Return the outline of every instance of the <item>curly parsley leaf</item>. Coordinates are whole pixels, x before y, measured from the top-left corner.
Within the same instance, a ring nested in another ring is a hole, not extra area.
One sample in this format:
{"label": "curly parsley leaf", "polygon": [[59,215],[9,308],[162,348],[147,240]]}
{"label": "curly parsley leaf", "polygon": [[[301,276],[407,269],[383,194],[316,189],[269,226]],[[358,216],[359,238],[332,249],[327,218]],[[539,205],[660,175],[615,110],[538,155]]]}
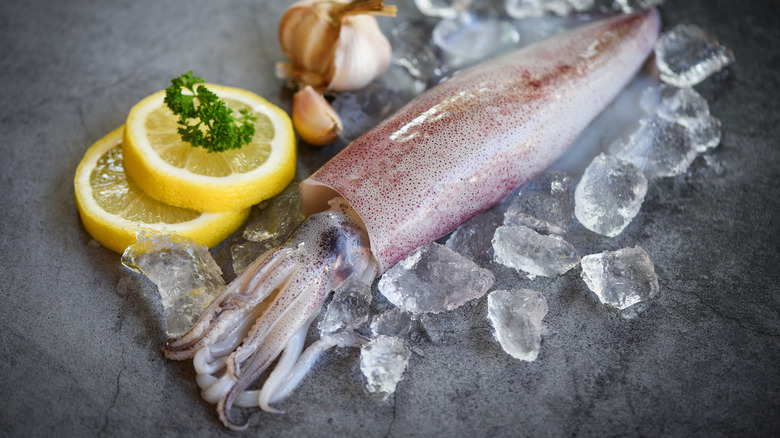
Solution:
{"label": "curly parsley leaf", "polygon": [[183,141],[195,146],[204,148],[209,152],[220,152],[232,149],[237,149],[250,142],[255,133],[254,123],[256,118],[243,109],[238,112],[239,116],[235,116],[233,111],[214,93],[204,86],[196,84],[205,83],[204,79],[195,76],[190,71],[171,80],[171,86],[166,89],[164,102],[173,113],[178,116],[177,123],[180,125],[177,130]]}

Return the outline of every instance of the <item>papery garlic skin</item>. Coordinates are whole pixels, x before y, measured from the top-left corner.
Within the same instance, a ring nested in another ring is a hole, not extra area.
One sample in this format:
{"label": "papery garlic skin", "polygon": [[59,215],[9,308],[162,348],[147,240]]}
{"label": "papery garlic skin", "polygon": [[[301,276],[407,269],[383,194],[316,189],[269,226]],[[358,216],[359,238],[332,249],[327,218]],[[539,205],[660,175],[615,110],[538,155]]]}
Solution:
{"label": "papery garlic skin", "polygon": [[390,66],[392,52],[390,43],[381,31],[375,18],[367,15],[348,17],[350,25],[342,26],[334,61],[335,71],[328,89],[336,91],[354,91],[367,86],[370,82],[384,74]]}
{"label": "papery garlic skin", "polygon": [[306,86],[293,96],[292,122],[296,132],[303,141],[312,145],[321,146],[330,143],[338,137],[343,129],[342,121],[337,113],[322,95],[310,86]]}
{"label": "papery garlic skin", "polygon": [[390,43],[380,30],[374,15],[395,16],[396,7],[383,5],[383,0],[355,0],[351,2],[332,0],[303,0],[294,4],[286,11],[279,24],[279,40],[284,54],[291,62],[287,65],[277,66],[277,75],[301,86],[310,85],[319,91],[352,91],[362,88],[385,72],[389,66],[391,57]]}

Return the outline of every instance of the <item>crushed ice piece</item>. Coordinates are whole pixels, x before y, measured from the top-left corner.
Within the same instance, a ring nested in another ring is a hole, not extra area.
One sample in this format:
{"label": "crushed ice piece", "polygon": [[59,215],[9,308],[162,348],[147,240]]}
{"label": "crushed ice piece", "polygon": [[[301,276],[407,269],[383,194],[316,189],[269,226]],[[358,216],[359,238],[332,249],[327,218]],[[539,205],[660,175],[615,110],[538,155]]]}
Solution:
{"label": "crushed ice piece", "polygon": [[[650,87],[642,93],[641,105],[648,114],[654,114],[663,119],[677,124],[685,128],[691,145],[696,152],[701,153],[717,146],[721,139],[721,121],[710,114],[709,106],[706,100],[691,87],[679,88],[663,83],[660,87]],[[691,153],[687,152],[684,158],[688,158]]]}
{"label": "crushed ice piece", "polygon": [[244,239],[255,242],[269,240],[284,240],[302,223],[305,218],[302,207],[300,195],[297,183],[292,183],[280,193],[267,201],[257,217],[244,228],[243,235]]}
{"label": "crushed ice piece", "polygon": [[580,258],[574,246],[567,242],[560,235],[543,235],[527,227],[520,225],[503,225],[496,230],[493,240],[493,245],[496,261],[501,264],[527,273],[532,277],[538,276],[551,277],[563,274],[568,271],[579,263]]}
{"label": "crushed ice piece", "polygon": [[654,84],[647,87],[641,93],[639,101],[640,108],[648,115],[656,114],[660,105],[662,96],[661,86]]}
{"label": "crushed ice piece", "polygon": [[717,146],[721,139],[721,121],[710,114],[708,102],[697,92],[692,87],[678,88],[666,85],[661,87],[662,96],[658,111],[660,116],[673,121],[687,128],[693,145],[697,152],[701,153]]}
{"label": "crushed ice piece", "polygon": [[[341,134],[341,138],[346,142],[350,142],[358,137],[387,117],[413,97],[416,93],[412,90],[398,89],[374,82],[359,91],[339,93],[332,102],[332,107],[336,110],[343,122],[344,130]],[[389,72],[398,72],[393,67]],[[407,81],[415,82],[410,77]]]}
{"label": "crushed ice piece", "polygon": [[639,128],[626,140],[617,140],[608,147],[609,151],[618,158],[631,163],[641,170],[648,179],[677,176],[685,172],[696,157],[697,153],[690,131],[681,125],[658,116],[650,116],[640,120]]}
{"label": "crushed ice piece", "polygon": [[234,244],[230,247],[233,267],[235,275],[239,275],[245,271],[249,266],[253,262],[267,251],[277,245],[270,241],[255,242],[249,241]]}
{"label": "crushed ice piece", "polygon": [[446,338],[449,332],[446,329],[436,316],[437,315],[428,313],[421,316],[419,320],[423,330],[430,341],[434,343],[440,343]]}
{"label": "crushed ice piece", "polygon": [[498,208],[493,208],[475,216],[455,230],[446,241],[445,246],[459,253],[470,260],[475,260],[488,252],[492,247],[492,239],[496,228],[501,225],[502,219],[502,213]]}
{"label": "crushed ice piece", "polygon": [[687,176],[693,177],[697,176],[712,177],[719,177],[723,175],[726,170],[723,164],[719,159],[712,155],[700,155],[700,157],[695,160],[691,167],[688,169]]}
{"label": "crushed ice piece", "polygon": [[366,389],[372,393],[383,393],[387,396],[394,392],[398,383],[402,378],[412,352],[399,338],[391,336],[379,336],[361,348],[360,359],[360,367],[363,374],[366,378]]}
{"label": "crushed ice piece", "polygon": [[476,13],[466,12],[456,17],[442,20],[434,27],[432,34],[432,42],[450,56],[447,63],[452,67],[457,68],[489,56],[505,47],[516,45],[520,37],[518,31],[508,22],[495,17],[483,16]]}
{"label": "crushed ice piece", "polygon": [[657,110],[659,116],[667,120],[673,121],[683,126],[688,127],[698,125],[702,119],[710,115],[709,105],[705,98],[699,94],[696,90],[690,87],[680,88],[674,87],[663,83],[659,88],[660,94],[660,99]]}
{"label": "crushed ice piece", "polygon": [[454,18],[460,13],[467,9],[473,0],[415,0],[415,4],[422,14],[431,17],[450,18]]}
{"label": "crushed ice piece", "polygon": [[340,331],[350,331],[356,329],[368,321],[370,306],[372,299],[371,286],[364,283],[354,276],[351,276],[338,288],[334,292],[333,296],[324,313],[322,319],[317,323],[322,337],[323,336]]}
{"label": "crushed ice piece", "polygon": [[379,290],[390,302],[404,311],[414,313],[439,312],[452,310],[471,300],[483,296],[494,282],[494,276],[489,270],[481,268],[473,262],[443,245],[434,242],[415,249],[407,258],[398,263],[383,274],[378,284]]}
{"label": "crushed ice piece", "polygon": [[422,82],[423,90],[426,84],[434,83],[445,74],[445,67],[439,58],[434,47],[431,43],[432,26],[427,26],[422,23],[403,22],[390,31],[391,44],[393,48],[392,57],[392,63],[404,68],[411,77]]}
{"label": "crushed ice piece", "polygon": [[562,171],[550,171],[542,174],[521,188],[517,196],[512,199],[504,214],[504,225],[523,225],[545,234],[564,234],[568,229],[570,223],[573,218],[573,180],[568,174]]}
{"label": "crushed ice piece", "polygon": [[712,148],[716,147],[720,144],[721,140],[722,127],[721,122],[718,118],[710,115],[703,119],[697,124],[689,128],[689,133],[694,148],[698,153],[702,153]]}
{"label": "crushed ice piece", "polygon": [[169,337],[179,337],[188,331],[198,319],[204,310],[225,287],[222,272],[205,245],[198,245],[190,239],[176,235],[147,235],[143,232],[137,234],[137,242],[126,249],[122,257],[122,264],[134,271],[143,274],[157,286],[164,309],[166,321],[166,330]]}
{"label": "crushed ice piece", "polygon": [[305,219],[298,189],[298,184],[293,183],[282,192],[271,199],[262,203],[260,213],[244,229],[242,236],[247,241],[231,245],[231,252],[234,271],[237,275],[241,273],[256,259],[270,249],[278,246],[286,240],[292,233]]}
{"label": "crushed ice piece", "polygon": [[646,195],[648,186],[647,180],[641,170],[630,163],[602,153],[589,164],[575,190],[575,217],[588,229],[604,236],[613,237],[621,233],[624,229],[638,213]]}
{"label": "crushed ice piece", "polygon": [[530,17],[539,17],[545,14],[545,10],[541,0],[505,0],[505,8],[508,15],[513,18],[520,19]]}
{"label": "crushed ice piece", "polygon": [[566,16],[576,12],[580,12],[589,10],[593,8],[596,2],[595,0],[505,0],[504,5],[508,16],[517,19],[522,19],[532,17],[540,17],[548,13],[554,14],[558,16]]}
{"label": "crushed ice piece", "polygon": [[653,264],[645,250],[638,246],[631,248],[625,248],[615,251],[608,251],[583,257],[581,262],[582,270],[582,277],[590,290],[594,292],[602,303],[619,309],[623,309],[656,296],[659,290],[659,285]]}
{"label": "crushed ice piece", "polygon": [[659,6],[664,3],[664,0],[614,0],[623,13],[627,14]]}
{"label": "crushed ice piece", "polygon": [[394,336],[402,338],[408,335],[412,327],[412,318],[410,313],[402,311],[396,307],[386,312],[379,314],[373,316],[370,326],[372,336],[376,337],[381,335]]}
{"label": "crushed ice piece", "polygon": [[526,361],[532,361],[537,358],[541,343],[542,321],[548,312],[548,306],[545,298],[540,292],[528,289],[518,290],[497,290],[488,294],[488,316],[495,330],[495,336],[504,350],[514,358]]}
{"label": "crushed ice piece", "polygon": [[686,87],[695,85],[734,62],[735,57],[732,51],[725,47],[696,25],[678,25],[661,35],[655,45],[656,62],[659,69],[661,79],[665,82],[680,87]]}

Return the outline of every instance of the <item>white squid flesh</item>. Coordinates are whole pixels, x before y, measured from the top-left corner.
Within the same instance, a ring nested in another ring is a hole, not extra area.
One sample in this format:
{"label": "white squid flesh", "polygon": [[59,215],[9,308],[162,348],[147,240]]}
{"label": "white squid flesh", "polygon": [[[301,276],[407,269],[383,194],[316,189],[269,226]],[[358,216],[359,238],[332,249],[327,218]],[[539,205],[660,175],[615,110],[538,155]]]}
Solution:
{"label": "white squid flesh", "polygon": [[[232,406],[258,406],[267,411],[274,411],[270,404],[284,397],[302,377],[313,354],[300,355],[308,326],[318,313],[328,294],[352,275],[368,283],[419,246],[434,241],[505,197],[508,193],[541,172],[556,159],[636,74],[649,54],[658,35],[661,22],[655,9],[636,14],[620,16],[594,23],[468,69],[423,94],[343,150],[299,186],[305,211],[311,215],[286,244],[261,256],[214,300],[187,334],[166,344],[165,355],[172,359],[192,358],[204,399],[217,404],[218,416],[227,427],[238,430],[247,427],[232,420]],[[354,345],[363,342],[356,336],[342,335],[319,340],[313,348],[318,351],[333,345]],[[259,390],[249,388],[280,354],[279,362]]]}

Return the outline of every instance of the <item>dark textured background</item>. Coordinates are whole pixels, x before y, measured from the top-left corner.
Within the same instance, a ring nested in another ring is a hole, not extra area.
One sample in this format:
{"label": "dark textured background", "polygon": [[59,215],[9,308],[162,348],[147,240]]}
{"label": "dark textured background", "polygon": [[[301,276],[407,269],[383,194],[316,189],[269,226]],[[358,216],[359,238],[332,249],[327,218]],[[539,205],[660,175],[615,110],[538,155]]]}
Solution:
{"label": "dark textured background", "polygon": [[[616,240],[601,239],[580,230],[577,244],[582,253],[639,244],[651,255],[661,282],[661,293],[639,317],[628,321],[596,303],[574,271],[558,279],[532,283],[546,294],[550,307],[540,357],[533,363],[518,362],[502,352],[492,338],[483,300],[464,307],[439,321],[446,335],[436,343],[418,337],[408,372],[390,401],[364,394],[355,349],[326,355],[300,389],[280,405],[286,415],[251,414],[249,436],[545,436],[549,435],[616,436],[764,436],[780,433],[780,226],[778,91],[780,59],[780,9],[776,1],[668,1],[662,10],[665,26],[694,22],[714,34],[737,54],[736,65],[696,87],[710,102],[712,112],[723,121],[723,141],[713,154],[726,168],[721,177],[708,170],[653,184],[638,219]],[[122,123],[132,104],[166,85],[173,76],[191,68],[212,82],[248,88],[289,109],[289,96],[273,76],[273,64],[282,58],[276,39],[276,25],[286,2],[255,0],[100,1],[88,0],[50,1],[7,0],[0,3],[0,285],[0,436],[212,436],[227,433],[197,392],[190,363],[168,362],[161,356],[162,333],[147,295],[153,291],[145,281],[128,275],[114,252],[93,246],[80,223],[72,195],[72,176],[85,148]],[[497,287],[528,286],[512,272],[499,275]],[[225,244],[213,251],[224,265],[229,248]],[[410,1],[391,1],[407,9]]]}

